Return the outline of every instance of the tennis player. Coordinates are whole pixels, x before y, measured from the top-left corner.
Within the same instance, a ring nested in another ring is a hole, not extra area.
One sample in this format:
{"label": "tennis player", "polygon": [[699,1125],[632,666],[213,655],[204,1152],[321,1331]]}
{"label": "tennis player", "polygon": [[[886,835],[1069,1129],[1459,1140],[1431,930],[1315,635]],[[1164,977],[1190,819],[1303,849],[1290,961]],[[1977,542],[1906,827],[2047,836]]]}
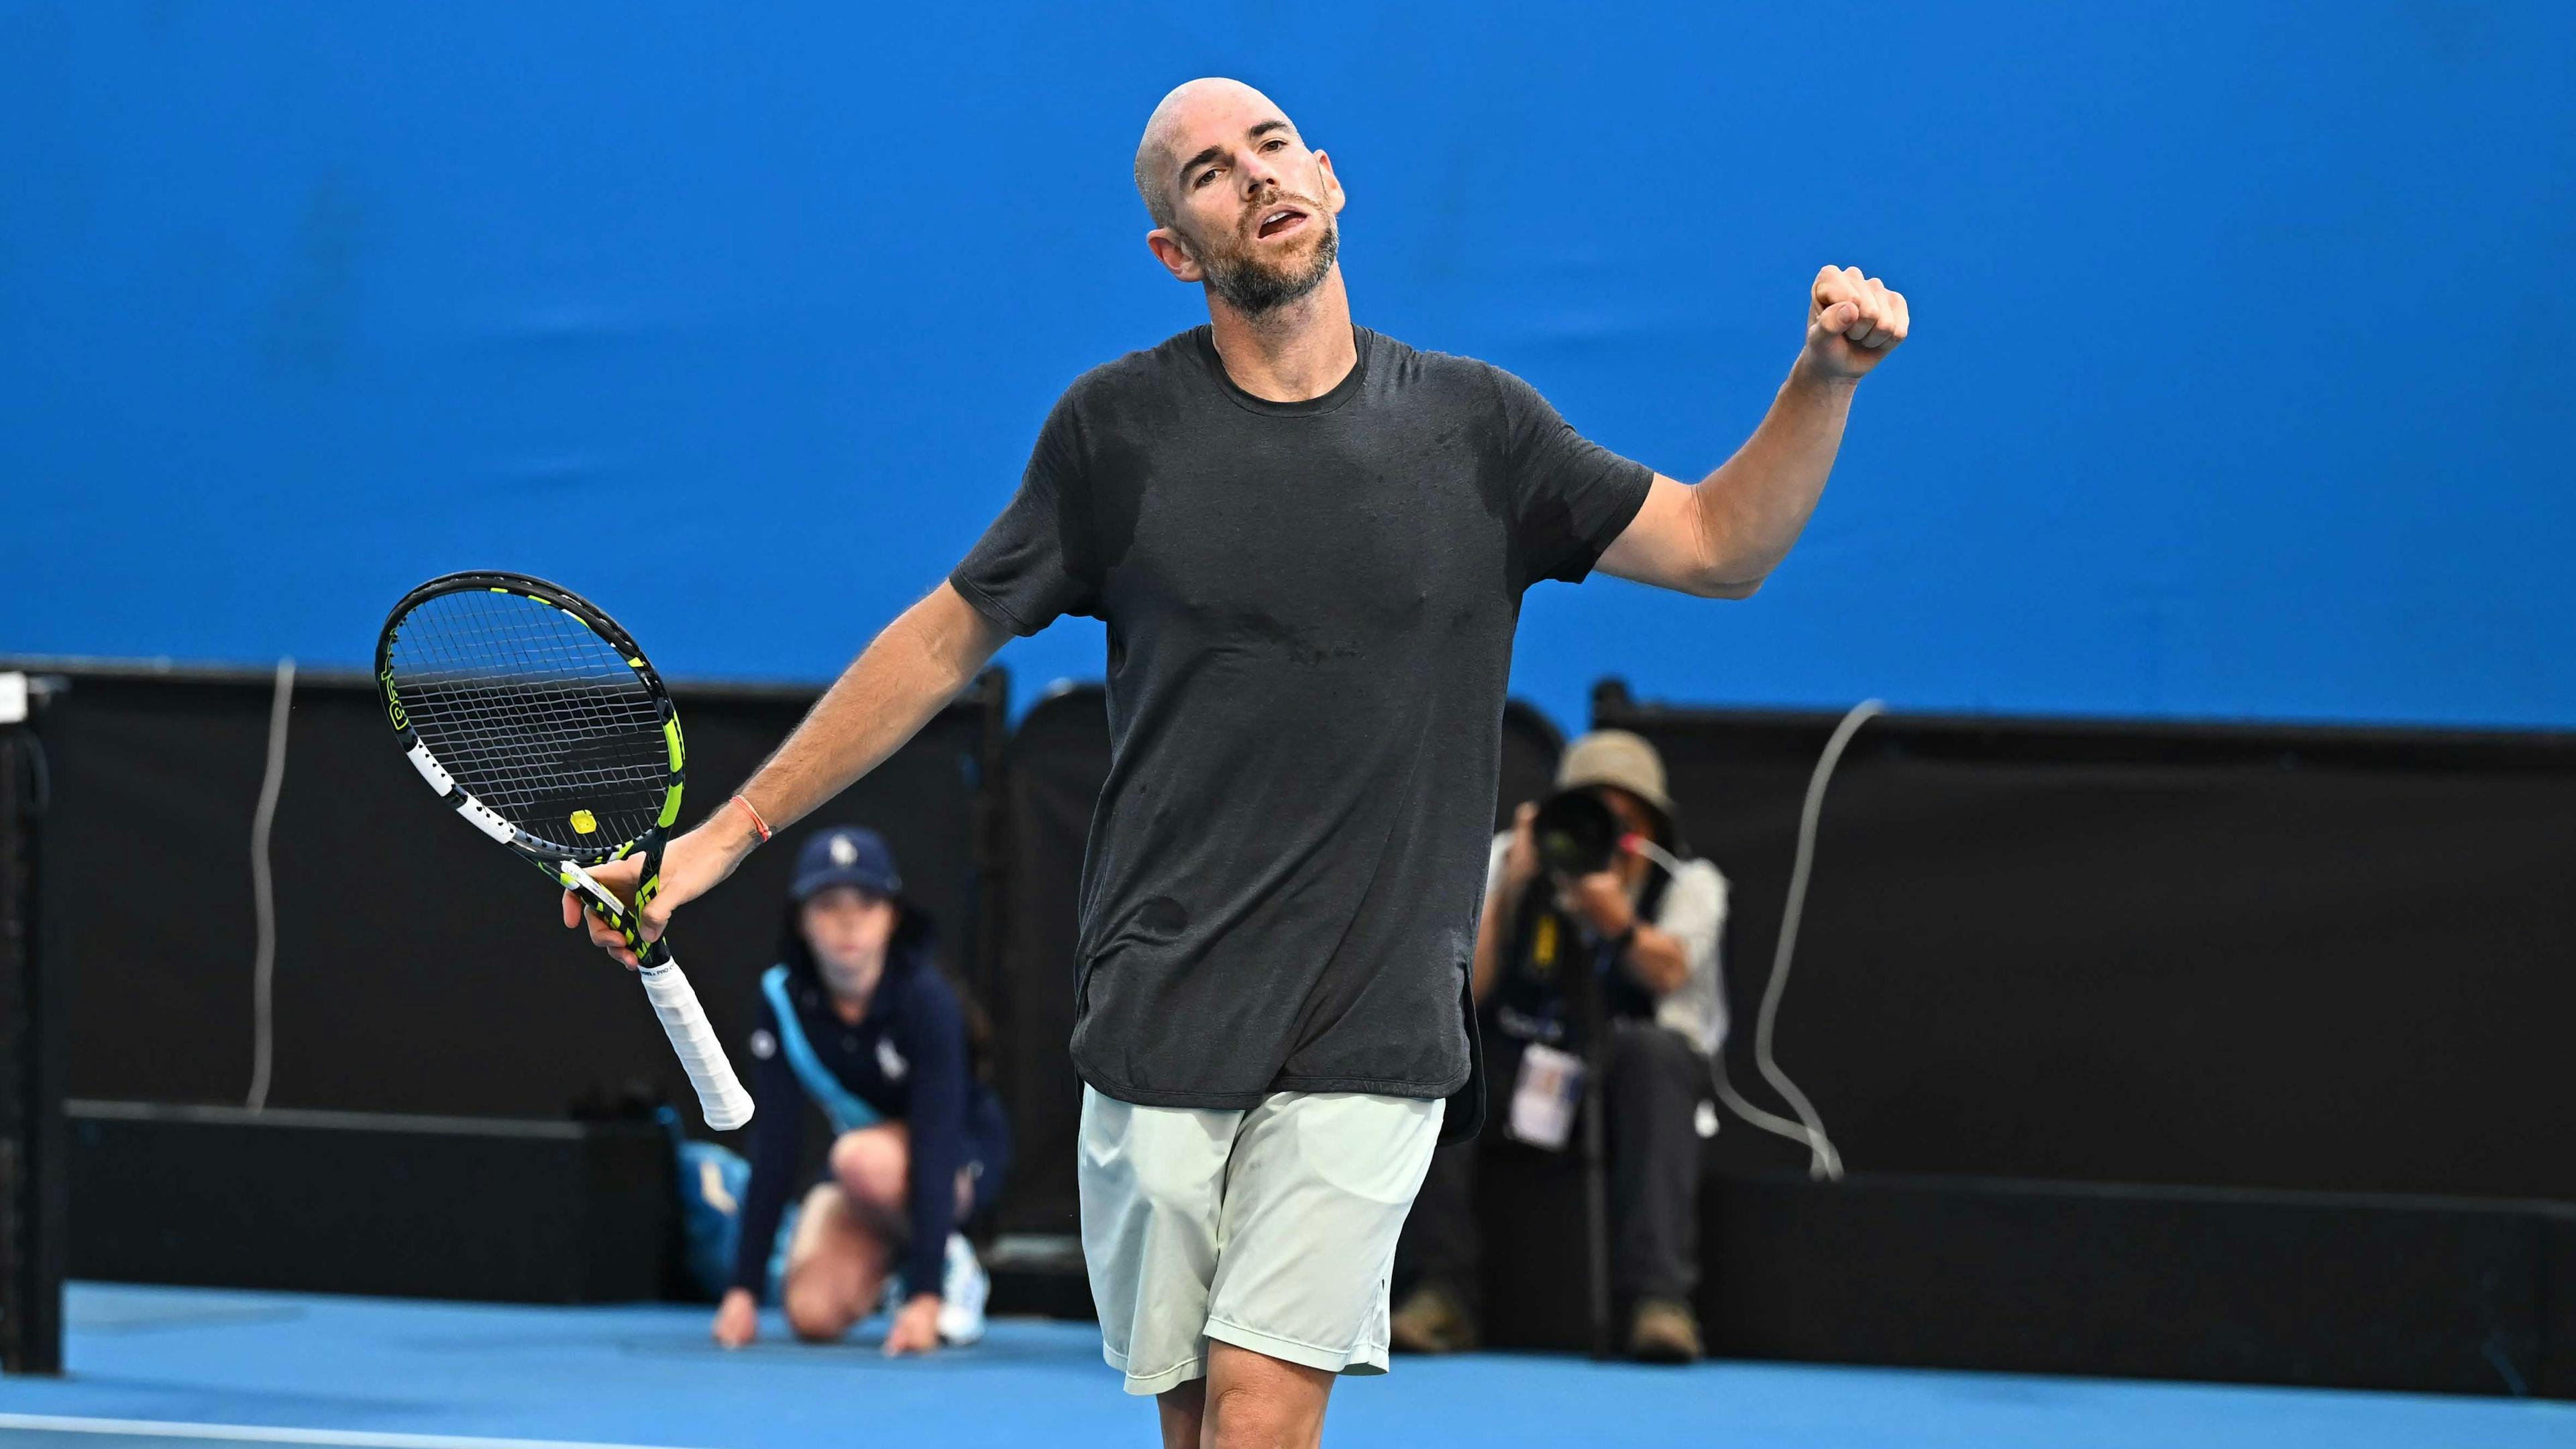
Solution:
{"label": "tennis player", "polygon": [[[1086,1086],[1078,1152],[1084,1245],[1108,1357],[1133,1393],[1158,1395],[1166,1446],[1317,1444],[1333,1376],[1385,1369],[1388,1271],[1397,1235],[1438,1137],[1471,1133],[1483,1112],[1467,987],[1514,628],[1528,586],[1606,572],[1704,597],[1749,597],[1787,553],[1819,500],[1858,384],[1907,334],[1905,299],[1853,267],[1820,270],[1805,296],[1803,345],[1765,419],[1733,459],[1689,486],[1584,440],[1522,380],[1482,362],[1422,351],[1353,324],[1338,255],[1343,182],[1279,107],[1249,85],[1213,78],[1181,85],[1151,115],[1134,160],[1154,257],[1178,281],[1203,287],[1210,323],[1085,373],[1052,408],[1014,498],[946,582],[884,630],[732,802],[670,846],[645,931],[721,881],[773,828],[822,804],[893,752],[1005,642],[1071,612],[1105,619],[1113,756],[1086,850],[1072,1059]],[[1529,199],[1493,178],[1497,225]],[[627,960],[613,932],[593,922],[592,938]],[[631,890],[633,868],[599,873]]]}

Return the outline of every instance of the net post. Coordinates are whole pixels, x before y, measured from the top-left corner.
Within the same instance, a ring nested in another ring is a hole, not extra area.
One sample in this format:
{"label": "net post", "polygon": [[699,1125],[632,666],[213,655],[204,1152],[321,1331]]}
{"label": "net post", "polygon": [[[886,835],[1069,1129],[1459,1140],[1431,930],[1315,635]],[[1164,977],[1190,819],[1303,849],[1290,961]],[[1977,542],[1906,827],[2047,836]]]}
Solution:
{"label": "net post", "polygon": [[40,908],[39,827],[51,794],[47,761],[36,722],[62,681],[0,673],[0,1372],[57,1375],[62,1369],[62,1289],[66,1263],[66,1164],[63,1089],[62,975],[50,967],[46,918]]}

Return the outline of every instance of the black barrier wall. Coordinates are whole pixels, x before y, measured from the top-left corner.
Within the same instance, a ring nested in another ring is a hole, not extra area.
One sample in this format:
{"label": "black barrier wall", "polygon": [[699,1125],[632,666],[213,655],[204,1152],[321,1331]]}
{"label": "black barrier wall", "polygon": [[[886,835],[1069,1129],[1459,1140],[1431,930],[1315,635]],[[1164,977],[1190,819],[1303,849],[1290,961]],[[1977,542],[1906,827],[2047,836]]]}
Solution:
{"label": "black barrier wall", "polygon": [[1858,1173],[1838,1183],[1810,1183],[1801,1171],[1713,1175],[1702,1192],[1707,1279],[1699,1303],[1712,1350],[1723,1355],[2010,1372],[2129,1376],[2509,1396],[2576,1397],[2576,1204],[2497,1200],[2096,1185]]}
{"label": "black barrier wall", "polygon": [[680,1205],[668,1135],[655,1121],[561,1121],[75,1101],[69,1104],[70,1155],[83,1204],[71,1248],[74,1271],[84,1279],[540,1303],[632,1302],[663,1296]]}
{"label": "black barrier wall", "polygon": [[[1816,1100],[1854,1170],[2576,1199],[2576,1104],[2551,1078],[2576,993],[2576,745],[2569,738],[1898,718],[1863,728],[1829,794],[1808,918],[1781,1021],[1780,1058]],[[275,1106],[541,1117],[630,1076],[691,1100],[639,992],[551,919],[547,884],[448,817],[389,744],[368,682],[347,676],[300,681],[274,844],[279,915]],[[71,1094],[83,1098],[238,1103],[250,1080],[252,911],[247,845],[266,746],[268,675],[74,670],[50,722],[54,798],[45,908],[64,942]],[[797,842],[816,823],[862,820],[889,832],[913,889],[946,925],[942,954],[996,1017],[995,1076],[1022,1135],[1007,1227],[1071,1231],[1074,1080],[1065,1056],[1082,843],[1109,749],[1100,691],[1083,686],[1039,702],[1008,737],[996,678],[681,920],[679,951],[728,1042],[741,1043]],[[1765,1101],[1748,1053],[1809,771],[1834,718],[1663,709],[1607,691],[1597,721],[1640,729],[1664,750],[1693,842],[1731,876],[1732,1076]],[[678,688],[693,764],[689,819],[712,807],[801,717],[811,690]],[[1544,791],[1560,741],[1553,726],[1517,703],[1509,710],[1495,816]],[[1794,1165],[1798,1149],[1730,1122],[1713,1149],[1722,1169]]]}
{"label": "black barrier wall", "polygon": [[[346,675],[298,679],[273,840],[277,918],[273,1107],[550,1118],[580,1099],[643,1078],[695,1119],[695,1100],[639,988],[556,920],[555,891],[536,873],[450,816],[393,746],[371,681]],[[267,674],[57,669],[69,679],[48,727],[57,809],[49,842],[48,905],[63,925],[74,1098],[239,1104],[251,1080],[254,920],[248,844],[264,766],[272,684]],[[986,991],[977,949],[981,913],[999,882],[981,802],[1002,733],[1003,681],[996,673],[934,719],[888,763],[748,860],[734,879],[681,917],[674,948],[726,1043],[739,1052],[783,919],[786,881],[804,836],[831,823],[868,823],[888,835],[913,895],[942,922],[941,964]],[[804,715],[815,690],[674,685],[689,752],[688,822],[715,808]]]}
{"label": "black barrier wall", "polygon": [[[1856,735],[1825,800],[1815,872],[1777,1035],[1780,1063],[1813,1100],[1852,1170],[2576,1200],[2576,1100],[2564,1081],[2576,989],[2576,737],[1910,717],[1872,719]],[[1595,723],[1639,730],[1664,752],[1693,843],[1732,879],[1729,1064],[1736,1084],[1778,1110],[1750,1058],[1755,1014],[1775,949],[1803,791],[1836,718],[1640,706],[1613,684],[1596,694]],[[1803,1148],[1729,1123],[1715,1153],[1731,1169],[1805,1163]]]}

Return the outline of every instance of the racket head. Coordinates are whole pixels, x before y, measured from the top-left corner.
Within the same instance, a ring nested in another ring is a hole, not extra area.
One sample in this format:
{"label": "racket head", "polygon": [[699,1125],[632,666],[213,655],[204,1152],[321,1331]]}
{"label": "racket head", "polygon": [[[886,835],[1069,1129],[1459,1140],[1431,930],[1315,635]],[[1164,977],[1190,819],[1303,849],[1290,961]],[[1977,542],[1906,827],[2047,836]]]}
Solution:
{"label": "racket head", "polygon": [[434,789],[483,832],[551,870],[562,861],[588,867],[656,848],[678,815],[685,777],[684,742],[668,691],[631,636],[594,604],[560,585],[522,574],[472,570],[435,578],[406,594],[388,614],[374,658],[380,698],[407,754]]}

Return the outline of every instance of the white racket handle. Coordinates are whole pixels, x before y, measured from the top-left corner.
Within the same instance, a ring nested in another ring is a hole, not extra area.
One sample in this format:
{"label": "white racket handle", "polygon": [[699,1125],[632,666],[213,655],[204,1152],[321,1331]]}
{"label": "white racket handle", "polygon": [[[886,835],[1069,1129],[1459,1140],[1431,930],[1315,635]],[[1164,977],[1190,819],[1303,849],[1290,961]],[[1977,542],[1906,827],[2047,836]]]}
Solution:
{"label": "white racket handle", "polygon": [[747,1123],[754,1113],[754,1101],[740,1083],[694,991],[674,961],[665,960],[664,964],[639,971],[645,991],[698,1095],[706,1123],[716,1130],[732,1130]]}

